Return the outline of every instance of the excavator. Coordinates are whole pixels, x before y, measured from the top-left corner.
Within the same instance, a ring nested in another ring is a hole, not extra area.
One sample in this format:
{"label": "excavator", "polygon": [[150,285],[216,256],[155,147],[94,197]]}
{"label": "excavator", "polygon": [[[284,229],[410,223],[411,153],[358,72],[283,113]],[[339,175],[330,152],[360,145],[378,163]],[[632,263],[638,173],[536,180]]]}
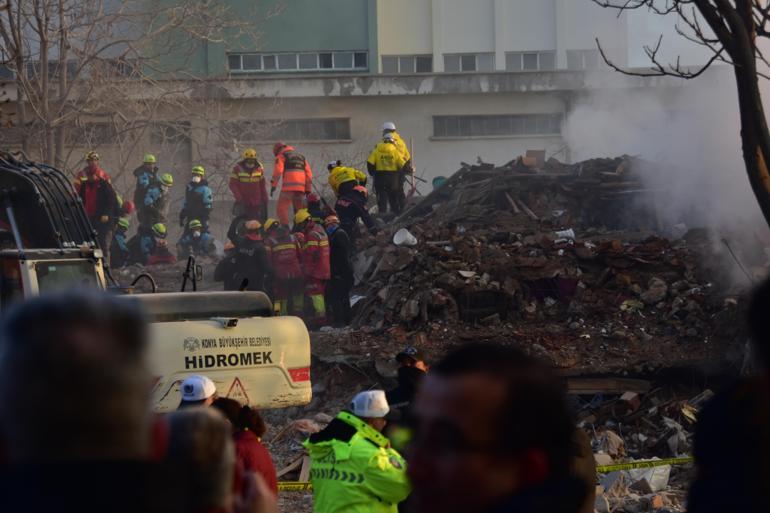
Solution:
{"label": "excavator", "polygon": [[0,313],[15,303],[39,294],[75,287],[88,287],[117,294],[123,299],[140,304],[150,323],[149,359],[155,379],[153,394],[155,411],[164,412],[176,409],[181,401],[180,384],[187,376],[203,373],[216,383],[218,396],[229,397],[259,408],[277,408],[307,404],[311,399],[310,360],[310,338],[305,324],[297,317],[274,317],[271,301],[264,292],[204,292],[136,293],[133,288],[120,286],[111,276],[103,261],[103,254],[82,203],[70,182],[60,170],[47,165],[32,162],[22,155],[0,151]]}

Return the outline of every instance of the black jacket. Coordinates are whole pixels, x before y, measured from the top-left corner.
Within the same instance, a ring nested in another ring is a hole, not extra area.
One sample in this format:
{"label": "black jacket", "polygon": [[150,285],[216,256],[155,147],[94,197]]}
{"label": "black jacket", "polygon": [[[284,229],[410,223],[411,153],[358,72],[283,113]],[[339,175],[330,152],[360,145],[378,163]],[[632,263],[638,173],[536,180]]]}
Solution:
{"label": "black jacket", "polygon": [[86,191],[87,187],[94,186],[97,188],[96,197],[96,212],[90,221],[98,220],[102,216],[108,216],[113,223],[120,215],[120,208],[118,202],[116,193],[112,185],[109,181],[102,179],[98,179],[93,182],[84,182],[79,190],[79,195],[85,206]]}
{"label": "black jacket", "polygon": [[498,506],[484,513],[578,513],[585,497],[585,484],[579,479],[569,477],[562,479],[555,479],[534,487],[522,491]]}
{"label": "black jacket", "polygon": [[340,220],[342,228],[348,231],[348,235],[352,235],[352,231],[355,227],[359,218],[363,221],[367,228],[371,233],[375,233],[377,229],[375,221],[365,208],[365,201],[361,194],[356,191],[351,191],[339,197],[335,205],[335,210]]}
{"label": "black jacket", "polygon": [[330,251],[330,271],[332,280],[339,280],[352,283],[353,279],[353,270],[351,260],[351,243],[350,238],[344,229],[339,228],[329,235]]}
{"label": "black jacket", "polygon": [[411,411],[413,402],[420,385],[427,373],[415,367],[399,367],[397,376],[398,386],[394,389],[386,392],[386,397],[391,409],[391,414],[388,419],[403,423],[409,423],[411,420]]}

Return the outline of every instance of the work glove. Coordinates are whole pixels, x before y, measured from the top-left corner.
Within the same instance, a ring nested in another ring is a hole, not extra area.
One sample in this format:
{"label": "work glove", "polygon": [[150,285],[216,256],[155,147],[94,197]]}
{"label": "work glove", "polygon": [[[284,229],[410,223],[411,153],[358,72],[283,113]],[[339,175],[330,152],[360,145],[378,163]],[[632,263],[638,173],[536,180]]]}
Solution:
{"label": "work glove", "polygon": [[271,186],[270,195],[271,199],[273,197],[276,190],[276,188],[275,186]]}
{"label": "work glove", "polygon": [[107,223],[109,220],[109,216],[107,215],[102,215],[100,218],[100,222],[103,223]]}

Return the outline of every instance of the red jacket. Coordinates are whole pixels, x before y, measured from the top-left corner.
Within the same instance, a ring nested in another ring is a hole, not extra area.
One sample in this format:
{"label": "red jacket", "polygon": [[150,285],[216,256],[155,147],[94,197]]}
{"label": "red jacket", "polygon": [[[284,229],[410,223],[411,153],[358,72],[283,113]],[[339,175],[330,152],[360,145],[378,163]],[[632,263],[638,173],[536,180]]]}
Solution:
{"label": "red jacket", "polygon": [[301,248],[302,260],[302,265],[305,276],[311,278],[319,280],[327,280],[331,278],[330,269],[330,249],[328,237],[322,226],[310,220],[304,232],[304,241]]}
{"label": "red jacket", "polygon": [[279,182],[283,178],[283,183],[281,191],[310,193],[312,188],[312,171],[305,157],[297,152],[292,146],[284,146],[276,157],[275,164],[271,181],[271,187],[277,188]]}
{"label": "red jacket", "polygon": [[277,279],[295,279],[302,278],[303,274],[301,266],[300,246],[295,237],[282,227],[277,234],[265,240],[265,246],[271,261],[273,271]]}
{"label": "red jacket", "polygon": [[236,202],[253,207],[257,207],[266,204],[268,199],[263,166],[258,163],[256,168],[249,170],[244,167],[242,162],[238,162],[234,167],[230,175],[229,182],[229,187],[234,197]]}
{"label": "red jacket", "polygon": [[262,445],[258,437],[251,431],[237,431],[234,435],[237,471],[243,476],[243,472],[253,472],[261,475],[269,487],[277,496],[277,482],[276,471],[270,454],[266,448]]}
{"label": "red jacket", "polygon": [[97,168],[93,180],[89,179],[88,169],[84,168],[77,175],[74,183],[76,190],[82,201],[87,215],[92,221],[103,216],[107,216],[112,220],[119,216],[119,207],[116,194],[110,182],[110,178],[103,169]]}

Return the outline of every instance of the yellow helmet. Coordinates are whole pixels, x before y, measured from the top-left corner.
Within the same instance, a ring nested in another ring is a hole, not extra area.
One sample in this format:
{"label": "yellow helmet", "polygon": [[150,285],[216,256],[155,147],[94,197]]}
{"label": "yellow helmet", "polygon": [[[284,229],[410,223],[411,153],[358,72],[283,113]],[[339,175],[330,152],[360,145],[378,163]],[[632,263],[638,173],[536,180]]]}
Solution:
{"label": "yellow helmet", "polygon": [[148,164],[155,164],[156,162],[156,158],[153,154],[149,154],[149,153],[144,155],[143,163]]}
{"label": "yellow helmet", "polygon": [[279,224],[278,220],[277,220],[273,218],[268,218],[264,225],[264,229],[266,233],[268,231],[275,226],[277,227]]}
{"label": "yellow helmet", "polygon": [[308,210],[306,209],[301,209],[297,211],[295,215],[294,220],[295,225],[301,224],[302,223],[308,220],[311,216]]}
{"label": "yellow helmet", "polygon": [[94,151],[90,151],[86,153],[85,158],[86,161],[99,161],[100,159],[99,154]]}
{"label": "yellow helmet", "polygon": [[205,176],[205,170],[203,166],[197,165],[192,168],[192,174],[194,175]]}
{"label": "yellow helmet", "polygon": [[243,159],[257,159],[257,154],[256,150],[251,148],[248,148],[243,151]]}

